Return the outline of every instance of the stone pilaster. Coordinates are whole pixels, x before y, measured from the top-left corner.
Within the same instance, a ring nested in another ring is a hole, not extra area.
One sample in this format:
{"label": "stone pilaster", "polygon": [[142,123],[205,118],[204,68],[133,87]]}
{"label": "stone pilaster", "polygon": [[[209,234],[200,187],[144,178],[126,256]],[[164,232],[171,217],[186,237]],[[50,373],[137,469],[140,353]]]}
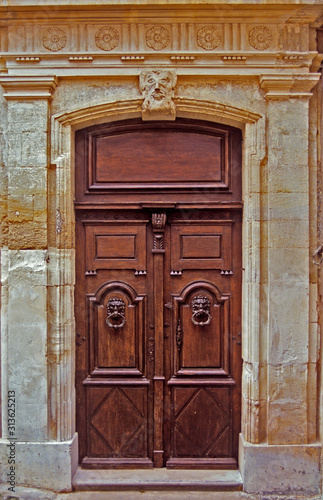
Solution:
{"label": "stone pilaster", "polygon": [[[261,171],[260,219],[261,223],[260,252],[261,259],[260,298],[260,324],[259,365],[250,363],[250,372],[259,370],[261,402],[265,407],[260,415],[263,421],[258,424],[262,428],[261,439],[255,447],[245,442],[241,443],[245,491],[250,492],[285,492],[293,483],[293,492],[312,494],[319,493],[319,450],[312,446],[308,431],[315,417],[308,411],[311,395],[316,389],[317,382],[310,367],[311,357],[310,303],[309,298],[310,282],[309,263],[310,232],[309,193],[309,103],[310,91],[318,79],[318,75],[310,75],[306,77],[270,75],[261,77],[260,82],[266,93],[267,107],[266,155],[262,162]],[[301,467],[288,469],[292,463],[302,464]]]}
{"label": "stone pilaster", "polygon": [[[15,390],[17,394],[17,437],[21,440],[41,440],[47,438],[47,365],[46,361],[47,343],[47,296],[46,289],[47,281],[46,258],[47,236],[47,162],[48,140],[48,99],[55,82],[53,78],[40,79],[12,77],[7,79],[3,76],[0,81],[4,89],[4,96],[7,101],[8,124],[7,151],[7,254],[6,265],[4,269],[8,305],[7,382],[7,390]],[[35,412],[37,412],[39,425],[35,428],[34,421]],[[27,359],[34,360],[27,365],[23,366]],[[3,421],[4,437],[7,425]],[[2,396],[6,398],[6,390]]]}
{"label": "stone pilaster", "polygon": [[[50,388],[50,372],[47,359],[48,351],[48,290],[48,217],[47,208],[49,135],[49,103],[57,82],[54,77],[17,77],[0,77],[7,105],[7,145],[5,170],[6,174],[6,196],[7,208],[3,223],[6,245],[1,254],[2,302],[6,305],[2,310],[3,319],[2,342],[2,406],[6,408],[8,391],[15,391],[16,399],[16,420],[15,435],[20,458],[15,469],[20,482],[29,481],[31,470],[39,469],[40,482],[38,486],[47,486],[43,481],[46,475],[48,487],[55,487],[41,461],[37,462],[37,457],[41,454],[35,452],[37,446],[42,448],[51,437],[49,400]],[[4,446],[0,446],[0,462],[5,464],[7,460],[6,440],[8,433],[7,412],[2,412],[2,434]],[[59,465],[58,460],[61,453],[70,463],[69,443],[65,451],[57,448],[49,461],[54,471]],[[66,477],[59,488],[66,488]],[[69,485],[71,473],[66,474]],[[1,467],[5,474],[7,467]]]}

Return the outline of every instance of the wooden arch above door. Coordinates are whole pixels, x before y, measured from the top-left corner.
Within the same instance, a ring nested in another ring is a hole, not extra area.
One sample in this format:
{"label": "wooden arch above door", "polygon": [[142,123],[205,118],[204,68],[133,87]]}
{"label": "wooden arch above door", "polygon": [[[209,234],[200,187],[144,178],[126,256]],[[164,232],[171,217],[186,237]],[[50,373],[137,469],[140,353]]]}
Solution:
{"label": "wooden arch above door", "polygon": [[130,120],[87,128],[76,133],[76,277],[75,314],[77,330],[76,377],[77,397],[77,429],[79,433],[80,463],[85,467],[236,467],[240,425],[241,335],[241,132],[237,129],[206,122],[178,119],[174,122],[146,122]]}

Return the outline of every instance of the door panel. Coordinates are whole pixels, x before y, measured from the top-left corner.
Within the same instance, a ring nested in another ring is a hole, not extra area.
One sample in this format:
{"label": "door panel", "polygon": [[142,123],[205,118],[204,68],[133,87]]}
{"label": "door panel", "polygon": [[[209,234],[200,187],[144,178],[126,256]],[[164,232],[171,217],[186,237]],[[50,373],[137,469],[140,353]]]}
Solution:
{"label": "door panel", "polygon": [[134,290],[126,284],[119,282],[109,282],[99,289],[97,295],[88,295],[89,313],[89,333],[93,343],[92,350],[94,359],[91,364],[96,368],[90,373],[94,375],[128,373],[128,372],[142,374],[143,370],[143,356],[145,324],[145,295],[136,296]]}
{"label": "door panel", "polygon": [[[177,320],[177,330],[182,329],[182,340],[176,339],[178,353],[175,366],[177,374],[201,374],[199,375],[211,374],[228,373],[229,351],[227,339],[229,338],[229,334],[230,328],[229,319],[229,296],[220,296],[218,300],[216,295],[217,289],[208,283],[199,282],[189,286],[179,298],[175,297],[175,306],[178,310],[175,313],[175,323]],[[196,302],[204,302],[207,301],[209,306],[206,312],[202,309],[196,307]],[[201,309],[202,325],[193,323],[194,315],[198,315]],[[203,324],[203,320],[206,322],[211,321],[207,324]],[[197,311],[194,313],[194,306]]]}
{"label": "door panel", "polygon": [[[241,255],[236,251],[235,260],[231,258],[232,241],[238,242],[240,235],[241,222],[239,214],[213,211],[198,212],[199,220],[191,213],[183,213],[179,221],[176,210],[170,210],[168,214],[140,212],[141,221],[129,220],[115,223],[115,212],[104,211],[105,220],[99,220],[99,212],[86,212],[87,218],[78,217],[79,242],[84,241],[86,249],[83,270],[82,286],[78,284],[78,300],[85,300],[87,305],[83,320],[79,316],[78,323],[88,341],[79,346],[78,354],[85,369],[78,378],[79,392],[86,404],[85,428],[79,429],[80,435],[85,442],[82,465],[88,467],[148,467],[152,466],[185,467],[235,467],[237,463],[237,440],[240,416],[239,396],[240,390],[240,364],[234,365],[233,358],[238,359],[240,346],[232,341],[238,338],[240,322],[240,287]],[[217,261],[212,267],[210,261]],[[230,268],[224,273],[223,267]]]}
{"label": "door panel", "polygon": [[241,395],[241,200],[240,131],[207,123],[181,119],[173,123],[142,123],[136,119],[77,132],[76,140],[77,163],[76,168],[76,282],[75,293],[77,425],[81,466],[92,468],[166,467],[175,468],[228,468],[237,466]]}
{"label": "door panel", "polygon": [[232,221],[211,221],[191,220],[185,221],[176,221],[171,226],[171,238],[172,242],[171,251],[171,265],[173,271],[180,271],[184,269],[219,269],[225,271],[231,270],[232,264],[232,260],[231,229]]}
{"label": "door panel", "polygon": [[[168,277],[169,284],[166,289],[172,300],[166,315],[172,322],[172,345],[167,377],[167,393],[169,400],[168,434],[170,442],[167,453],[166,465],[171,468],[237,467],[238,435],[240,423],[240,407],[235,402],[240,396],[240,364],[234,365],[234,356],[240,356],[240,342],[236,343],[233,339],[240,339],[240,312],[241,252],[236,245],[241,239],[241,214],[227,211],[199,211],[193,213],[180,214],[170,213],[169,220],[171,238]],[[232,248],[236,251],[232,259]]]}
{"label": "door panel", "polygon": [[86,258],[87,272],[92,272],[98,269],[128,269],[145,270],[146,260],[146,223],[139,224],[136,222],[126,221],[121,225],[115,221],[105,221],[100,224],[98,222],[86,224]]}

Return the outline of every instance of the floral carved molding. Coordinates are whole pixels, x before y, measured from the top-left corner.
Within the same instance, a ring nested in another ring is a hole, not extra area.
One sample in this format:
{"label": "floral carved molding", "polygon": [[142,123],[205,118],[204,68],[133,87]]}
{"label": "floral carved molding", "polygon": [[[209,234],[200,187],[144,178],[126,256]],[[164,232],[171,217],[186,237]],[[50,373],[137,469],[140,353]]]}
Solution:
{"label": "floral carved molding", "polygon": [[[227,41],[227,37],[233,36],[225,32],[224,27],[211,25],[207,25],[203,26],[199,25],[182,28],[177,27],[177,35],[169,26],[156,25],[149,28],[141,25],[140,28],[136,25],[129,25],[129,29],[143,31],[139,38],[144,39],[145,49],[151,49],[155,51],[162,51],[166,49],[174,49],[173,45],[175,42],[174,37],[179,39],[183,49],[183,45],[188,43],[181,39],[182,37],[187,38],[187,29],[191,30],[189,35],[194,35],[192,40],[188,42],[192,49],[192,43],[198,49],[209,51],[219,48],[223,50]],[[87,30],[88,44],[98,48],[103,51],[112,51],[123,44],[129,37],[129,33],[119,26],[106,25],[92,32]],[[68,28],[52,27],[44,31],[42,38],[43,45],[48,51],[57,52],[66,47],[71,38]],[[259,25],[251,28],[247,32],[249,46],[258,51],[264,51],[269,49],[273,43],[273,33],[268,27]],[[131,39],[129,43],[134,43]]]}
{"label": "floral carved molding", "polygon": [[221,36],[218,30],[211,26],[206,26],[198,31],[197,36],[197,42],[199,46],[206,50],[212,50],[216,48],[220,45],[221,41]]}
{"label": "floral carved molding", "polygon": [[267,27],[263,26],[257,26],[250,30],[249,35],[249,44],[254,48],[260,51],[266,50],[271,46],[273,38],[271,32]]}
{"label": "floral carved molding", "polygon": [[119,42],[119,35],[118,31],[114,28],[110,26],[106,26],[98,30],[95,36],[95,40],[96,44],[101,50],[108,51],[112,50],[118,46]]}
{"label": "floral carved molding", "polygon": [[57,27],[55,28],[51,28],[46,31],[43,35],[43,39],[42,39],[44,47],[49,50],[55,52],[60,50],[65,47],[67,40],[67,36],[65,32],[61,29]]}
{"label": "floral carved molding", "polygon": [[153,49],[154,50],[158,51],[166,48],[168,45],[170,41],[170,37],[169,32],[167,29],[162,26],[154,26],[153,28],[149,29],[146,33],[146,43],[148,47]]}

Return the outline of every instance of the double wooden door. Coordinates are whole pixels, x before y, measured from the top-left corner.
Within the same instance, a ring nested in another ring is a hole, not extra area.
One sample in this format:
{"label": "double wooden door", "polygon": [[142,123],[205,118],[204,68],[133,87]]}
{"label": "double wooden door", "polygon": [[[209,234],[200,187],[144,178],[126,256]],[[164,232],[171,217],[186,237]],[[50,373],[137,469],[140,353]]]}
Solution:
{"label": "double wooden door", "polygon": [[240,423],[241,333],[241,212],[236,209],[176,209],[169,204],[152,206],[135,210],[94,208],[77,210],[77,279],[75,300],[76,338],[77,429],[79,433],[80,460],[83,467],[223,467],[236,467]]}

